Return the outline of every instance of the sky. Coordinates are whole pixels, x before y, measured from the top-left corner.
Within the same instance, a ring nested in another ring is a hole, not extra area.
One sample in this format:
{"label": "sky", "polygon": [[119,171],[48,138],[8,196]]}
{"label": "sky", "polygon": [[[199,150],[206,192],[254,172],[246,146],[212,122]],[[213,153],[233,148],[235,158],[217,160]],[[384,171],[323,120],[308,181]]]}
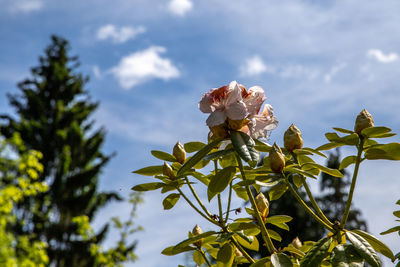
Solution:
{"label": "sky", "polygon": [[[17,92],[16,83],[28,77],[30,68],[38,64],[38,57],[50,42],[50,35],[56,34],[69,40],[74,55],[78,55],[81,63],[79,70],[91,78],[86,88],[94,100],[100,101],[100,105],[94,116],[99,127],[104,126],[107,131],[105,151],[118,153],[104,171],[100,180],[101,190],[115,190],[127,197],[132,186],[150,179],[130,173],[144,166],[161,164],[150,155],[150,150],[171,151],[175,142],[206,141],[208,130],[205,123],[207,115],[200,112],[197,106],[202,94],[211,88],[219,87],[235,80],[247,87],[258,85],[264,88],[268,103],[273,106],[280,125],[271,134],[269,142],[276,142],[281,145],[283,132],[293,123],[302,131],[305,145],[309,147],[316,147],[325,142],[323,134],[333,127],[352,128],[356,116],[364,107],[373,115],[376,125],[391,127],[394,132],[400,133],[399,99],[400,69],[400,2],[396,0],[372,1],[260,0],[215,0],[205,1],[183,0],[113,0],[60,1],[40,0],[0,0],[0,109],[0,113],[12,113],[5,94]],[[134,237],[138,242],[137,253],[140,260],[128,266],[176,266],[185,261],[182,256],[168,257],[160,254],[163,248],[178,243],[197,222],[206,231],[213,227],[192,212],[181,200],[173,210],[163,211],[161,192],[151,192],[144,195],[145,203],[139,206],[136,223],[146,229]],[[369,229],[375,235],[395,225],[393,212],[400,193],[399,162],[369,161],[361,166],[354,202],[368,221]],[[107,221],[110,216],[128,217],[130,206],[125,203],[113,203],[104,209],[95,220],[96,228]],[[394,234],[380,237],[396,252],[400,251],[398,237]],[[356,152],[345,148],[342,155],[349,155]],[[109,244],[116,238],[115,234],[108,239]],[[391,142],[399,142],[399,137],[393,137]],[[234,205],[242,206],[238,200]]]}

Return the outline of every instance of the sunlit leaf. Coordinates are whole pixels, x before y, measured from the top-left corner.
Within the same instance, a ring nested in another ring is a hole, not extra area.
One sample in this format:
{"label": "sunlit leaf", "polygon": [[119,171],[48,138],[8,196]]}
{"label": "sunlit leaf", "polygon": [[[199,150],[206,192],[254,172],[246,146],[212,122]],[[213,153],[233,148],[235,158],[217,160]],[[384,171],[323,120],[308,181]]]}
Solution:
{"label": "sunlit leaf", "polygon": [[303,259],[300,264],[300,267],[318,267],[324,258],[327,256],[330,245],[333,239],[326,237],[313,244],[315,245],[308,251],[306,255]]}
{"label": "sunlit leaf", "polygon": [[385,136],[387,134],[391,132],[391,129],[387,127],[381,127],[377,126],[379,127],[371,127],[363,129],[361,133],[364,136],[368,138],[378,138],[383,135]]}
{"label": "sunlit leaf", "polygon": [[153,156],[161,160],[166,161],[175,162],[176,160],[176,158],[172,155],[168,153],[161,151],[156,150],[152,150],[151,153]]}
{"label": "sunlit leaf", "polygon": [[282,253],[275,253],[271,255],[271,262],[274,267],[292,267],[293,265],[290,259],[286,254]]}
{"label": "sunlit leaf", "polygon": [[349,240],[354,246],[354,247],[357,251],[366,261],[369,264],[373,267],[379,267],[381,266],[381,262],[378,255],[372,247],[364,238],[357,234],[353,232],[346,232],[346,236]]}
{"label": "sunlit leaf", "polygon": [[158,182],[152,182],[154,183],[150,183],[140,184],[135,186],[131,188],[131,190],[138,191],[150,191],[158,189],[164,186],[166,184]]}
{"label": "sunlit leaf", "polygon": [[348,156],[346,157],[342,160],[340,164],[339,169],[342,170],[348,167],[349,165],[357,163],[356,162],[357,157],[355,156]]}
{"label": "sunlit leaf", "polygon": [[205,263],[205,259],[204,259],[202,254],[199,250],[195,250],[193,253],[193,261],[199,265],[200,266]]}
{"label": "sunlit leaf", "polygon": [[235,151],[232,147],[231,149],[228,149],[222,150],[212,153],[209,154],[204,157],[204,160],[212,160],[220,157],[223,156],[233,153]]}
{"label": "sunlit leaf", "polygon": [[214,141],[205,146],[200,150],[193,156],[188,160],[185,163],[182,167],[178,172],[178,176],[179,175],[183,174],[190,169],[206,156],[210,151],[222,141],[222,139],[218,139]]}
{"label": "sunlit leaf", "polygon": [[339,132],[348,134],[352,134],[355,132],[347,129],[335,127],[333,127],[333,129]]}
{"label": "sunlit leaf", "polygon": [[270,235],[271,239],[277,240],[279,242],[283,241],[282,240],[281,236],[275,231],[270,229],[267,229],[268,234]]}
{"label": "sunlit leaf", "polygon": [[307,163],[303,166],[307,165],[307,166],[309,165],[314,167],[317,168],[323,172],[335,177],[344,177],[344,176],[340,171],[336,169],[332,169],[325,166],[314,163]]}
{"label": "sunlit leaf", "polygon": [[163,167],[162,165],[159,165],[155,166],[150,166],[142,168],[138,170],[132,172],[134,173],[147,176],[151,176],[158,175],[163,173]]}
{"label": "sunlit leaf", "polygon": [[170,256],[176,255],[180,253],[194,250],[196,249],[193,247],[188,246],[184,246],[179,248],[175,248],[175,246],[171,246],[165,249],[161,252],[163,255]]}
{"label": "sunlit leaf", "polygon": [[192,153],[200,150],[205,146],[207,145],[205,144],[204,143],[195,141],[196,142],[189,142],[184,144],[184,148],[187,153]]}
{"label": "sunlit leaf", "polygon": [[332,266],[345,267],[363,267],[364,265],[364,261],[363,259],[358,253],[354,246],[349,244],[340,244],[333,249],[331,258]]}
{"label": "sunlit leaf", "polygon": [[163,206],[165,210],[168,210],[174,207],[174,206],[178,201],[180,197],[180,194],[174,193],[173,193],[169,195],[163,200]]}
{"label": "sunlit leaf", "polygon": [[394,255],[390,248],[381,241],[371,234],[361,230],[352,230],[351,232],[355,233],[359,235],[365,239],[373,248],[374,249],[378,252],[392,260],[394,260]]}
{"label": "sunlit leaf", "polygon": [[236,172],[236,167],[232,166],[231,166],[218,171],[216,175],[212,177],[208,186],[208,199],[209,201],[217,194],[225,190],[225,188],[229,185],[233,178]]}
{"label": "sunlit leaf", "polygon": [[209,231],[202,234],[192,237],[189,238],[177,244],[174,248],[178,250],[188,246],[198,241],[203,238],[219,233],[214,231]]}
{"label": "sunlit leaf", "polygon": [[287,185],[283,183],[279,183],[271,188],[268,192],[269,198],[271,201],[279,199],[283,194],[287,191],[288,187]]}
{"label": "sunlit leaf", "polygon": [[234,259],[234,250],[231,244],[229,243],[225,243],[219,251],[217,257],[217,267],[231,267]]}
{"label": "sunlit leaf", "polygon": [[395,160],[400,160],[400,143],[390,143],[386,144],[381,144],[373,146],[366,151],[365,154],[365,158],[369,159],[370,160],[382,159]]}

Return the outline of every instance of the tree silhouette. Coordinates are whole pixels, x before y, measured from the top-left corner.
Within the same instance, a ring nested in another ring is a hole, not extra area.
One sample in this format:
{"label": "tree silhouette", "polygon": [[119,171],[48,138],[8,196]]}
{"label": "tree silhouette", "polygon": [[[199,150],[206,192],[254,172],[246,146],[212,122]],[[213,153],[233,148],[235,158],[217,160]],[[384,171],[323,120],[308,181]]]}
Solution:
{"label": "tree silhouette", "polygon": [[[94,266],[96,259],[91,251],[92,245],[98,245],[102,243],[108,230],[108,224],[104,225],[100,231],[88,239],[84,239],[78,232],[77,216],[87,216],[90,223],[101,207],[112,199],[121,200],[120,196],[116,193],[98,192],[98,180],[99,176],[112,155],[106,155],[101,151],[105,136],[103,128],[95,129],[94,122],[90,117],[98,106],[98,102],[93,102],[84,87],[89,78],[77,72],[79,65],[78,58],[69,56],[70,47],[66,40],[56,36],[52,36],[51,43],[45,51],[45,55],[39,58],[39,65],[31,69],[31,77],[18,84],[19,94],[8,95],[11,106],[15,108],[17,118],[7,115],[3,115],[0,131],[5,137],[10,137],[15,133],[19,133],[23,142],[27,148],[39,151],[44,155],[41,161],[44,170],[37,180],[46,182],[49,186],[49,191],[26,199],[19,205],[18,220],[14,230],[16,234],[29,234],[34,239],[47,241],[48,245],[48,253],[51,266]],[[124,254],[131,252],[136,244],[125,245]]]}

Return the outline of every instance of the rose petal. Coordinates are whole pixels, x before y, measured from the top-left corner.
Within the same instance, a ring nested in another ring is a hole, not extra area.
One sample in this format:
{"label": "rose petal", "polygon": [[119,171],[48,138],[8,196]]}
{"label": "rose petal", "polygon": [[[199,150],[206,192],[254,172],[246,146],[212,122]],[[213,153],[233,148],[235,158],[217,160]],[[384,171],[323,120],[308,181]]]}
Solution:
{"label": "rose petal", "polygon": [[206,121],[206,124],[210,127],[214,127],[220,125],[224,123],[227,117],[225,113],[226,112],[220,111],[213,111],[209,116]]}
{"label": "rose petal", "polygon": [[198,106],[200,110],[204,113],[210,113],[214,111],[215,109],[214,105],[213,107],[213,102],[211,96],[210,97],[211,92],[210,92],[212,89],[210,91],[204,94],[203,94],[202,98],[199,103]]}
{"label": "rose petal", "polygon": [[249,123],[251,127],[250,128],[251,136],[256,139],[261,138],[268,136],[268,131],[270,131],[276,128],[278,124],[278,122],[277,118],[273,116],[273,108],[271,105],[267,104],[263,107],[263,111],[259,115],[255,115],[251,122]]}
{"label": "rose petal", "polygon": [[242,91],[237,82],[236,81],[233,81],[229,84],[228,89],[228,94],[227,98],[225,102],[225,106],[229,106],[235,103],[235,102],[242,101],[241,91]]}
{"label": "rose petal", "polygon": [[263,103],[266,99],[263,88],[262,88],[258,86],[254,86],[249,89],[249,92],[244,101],[251,116],[257,115]]}
{"label": "rose petal", "polygon": [[228,106],[225,107],[225,112],[228,118],[229,118],[232,120],[241,120],[247,117],[248,113],[247,111],[246,104],[242,101],[238,101],[234,103],[233,103]]}

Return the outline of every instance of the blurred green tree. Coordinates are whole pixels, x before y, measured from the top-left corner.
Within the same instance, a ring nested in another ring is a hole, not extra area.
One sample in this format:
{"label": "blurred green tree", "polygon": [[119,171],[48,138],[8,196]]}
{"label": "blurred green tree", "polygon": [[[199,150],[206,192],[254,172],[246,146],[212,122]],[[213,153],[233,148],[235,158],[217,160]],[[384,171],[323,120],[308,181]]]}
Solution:
{"label": "blurred green tree", "polygon": [[[93,102],[84,87],[89,78],[77,72],[79,65],[78,58],[69,56],[70,47],[66,40],[52,35],[52,42],[45,51],[45,55],[39,57],[39,65],[31,69],[32,78],[29,78],[18,84],[20,94],[8,95],[11,106],[15,108],[17,118],[7,115],[1,116],[3,122],[0,126],[0,133],[7,138],[18,132],[27,149],[33,149],[41,152],[43,156],[40,162],[44,167],[37,180],[49,184],[49,190],[34,197],[25,198],[18,206],[20,210],[19,217],[14,230],[17,235],[30,235],[37,240],[42,240],[49,244],[47,251],[50,265],[59,267],[84,266],[94,266],[99,261],[98,256],[104,257],[107,253],[102,251],[100,245],[104,240],[109,227],[108,222],[95,234],[83,236],[82,228],[89,229],[89,224],[101,207],[112,200],[122,200],[117,193],[98,192],[98,177],[112,155],[105,155],[101,150],[105,136],[104,129],[94,129],[94,120],[89,118],[98,106],[98,102]],[[125,239],[115,249],[111,258],[115,261],[113,266],[117,266],[118,262],[134,258],[133,252],[136,243],[125,244]]]}

